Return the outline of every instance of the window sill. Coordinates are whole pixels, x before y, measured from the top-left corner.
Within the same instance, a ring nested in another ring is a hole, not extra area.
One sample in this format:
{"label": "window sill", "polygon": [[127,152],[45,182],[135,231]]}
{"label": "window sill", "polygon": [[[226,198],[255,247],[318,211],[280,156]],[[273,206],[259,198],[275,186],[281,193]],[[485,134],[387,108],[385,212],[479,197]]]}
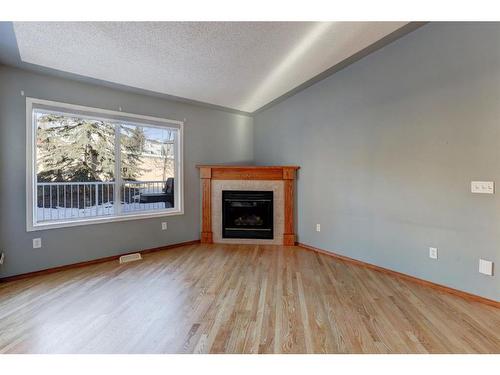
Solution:
{"label": "window sill", "polygon": [[114,222],[126,221],[162,217],[182,215],[184,214],[184,210],[162,210],[162,211],[142,213],[125,214],[118,216],[111,216],[82,219],[77,220],[59,221],[54,221],[36,224],[32,225],[28,224],[27,230],[28,232],[35,231],[68,227],[80,226],[96,224],[102,224]]}

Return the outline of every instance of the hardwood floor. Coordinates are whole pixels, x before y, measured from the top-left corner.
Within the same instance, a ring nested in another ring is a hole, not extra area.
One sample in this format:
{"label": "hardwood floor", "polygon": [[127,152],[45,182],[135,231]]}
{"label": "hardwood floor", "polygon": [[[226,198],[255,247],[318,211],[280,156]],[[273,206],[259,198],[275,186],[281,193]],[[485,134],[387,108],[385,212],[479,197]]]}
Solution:
{"label": "hardwood floor", "polygon": [[240,245],[202,245],[198,244],[147,254],[142,261],[121,265],[113,261],[0,284],[0,353],[500,353],[500,309],[474,302],[296,247]]}

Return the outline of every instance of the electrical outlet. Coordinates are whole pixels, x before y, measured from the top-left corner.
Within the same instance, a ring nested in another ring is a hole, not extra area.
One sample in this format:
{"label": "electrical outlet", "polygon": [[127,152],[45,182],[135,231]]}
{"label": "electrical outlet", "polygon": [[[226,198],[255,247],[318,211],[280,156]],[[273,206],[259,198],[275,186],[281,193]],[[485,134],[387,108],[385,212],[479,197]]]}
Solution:
{"label": "electrical outlet", "polygon": [[41,248],[42,246],[41,238],[34,238],[33,241],[33,248]]}
{"label": "electrical outlet", "polygon": [[429,247],[429,258],[434,259],[438,259],[438,249],[434,247]]}
{"label": "electrical outlet", "polygon": [[2,252],[0,255],[0,265],[3,265],[5,258],[5,254]]}
{"label": "electrical outlet", "polygon": [[316,224],[316,231],[319,232],[320,232],[321,228],[320,224]]}
{"label": "electrical outlet", "polygon": [[162,230],[167,230],[167,222],[162,222],[161,225]]}
{"label": "electrical outlet", "polygon": [[493,276],[493,262],[491,261],[485,260],[483,259],[479,259],[479,272],[486,275],[491,276]]}

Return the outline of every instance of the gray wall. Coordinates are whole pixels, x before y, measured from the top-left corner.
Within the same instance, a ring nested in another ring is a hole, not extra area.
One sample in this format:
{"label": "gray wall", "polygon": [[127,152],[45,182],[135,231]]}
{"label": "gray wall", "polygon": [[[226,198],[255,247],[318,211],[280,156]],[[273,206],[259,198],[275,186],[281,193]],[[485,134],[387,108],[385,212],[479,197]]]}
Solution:
{"label": "gray wall", "polygon": [[[0,271],[2,277],[143,249],[198,239],[200,228],[200,200],[199,177],[195,165],[199,163],[241,163],[253,160],[253,130],[252,119],[246,116],[112,89],[28,72],[0,65],[0,249],[6,253],[6,262]],[[30,232],[26,232],[25,197],[25,154],[26,150],[25,111],[25,98],[19,94],[22,89],[27,96],[115,110],[120,106],[127,112],[181,120],[185,119],[185,215],[167,217],[168,231],[160,231],[162,218],[148,219]],[[32,240],[41,236],[43,245],[41,249],[32,249]]]}
{"label": "gray wall", "polygon": [[[427,25],[326,79],[254,117],[254,154],[257,163],[300,164],[298,187],[298,238],[300,242],[500,301],[500,283],[497,276],[491,277],[478,274],[478,260],[482,257],[500,263],[500,190],[494,195],[470,194],[470,180],[493,180],[500,188],[500,24],[461,23],[440,23]],[[428,259],[429,246],[439,247],[439,261]],[[321,223],[321,232],[315,232],[315,223]]]}

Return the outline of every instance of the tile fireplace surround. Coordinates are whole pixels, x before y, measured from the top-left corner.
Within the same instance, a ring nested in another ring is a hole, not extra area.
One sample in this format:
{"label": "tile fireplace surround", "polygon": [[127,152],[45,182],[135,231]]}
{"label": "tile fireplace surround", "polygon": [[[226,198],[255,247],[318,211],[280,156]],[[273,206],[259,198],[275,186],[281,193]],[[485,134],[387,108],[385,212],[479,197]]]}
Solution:
{"label": "tile fireplace surround", "polygon": [[[295,245],[294,204],[294,187],[298,166],[237,166],[215,165],[199,165],[202,194],[202,222],[201,243],[245,243],[287,245]],[[222,190],[241,190],[274,191],[274,239],[234,239],[222,238]]]}

